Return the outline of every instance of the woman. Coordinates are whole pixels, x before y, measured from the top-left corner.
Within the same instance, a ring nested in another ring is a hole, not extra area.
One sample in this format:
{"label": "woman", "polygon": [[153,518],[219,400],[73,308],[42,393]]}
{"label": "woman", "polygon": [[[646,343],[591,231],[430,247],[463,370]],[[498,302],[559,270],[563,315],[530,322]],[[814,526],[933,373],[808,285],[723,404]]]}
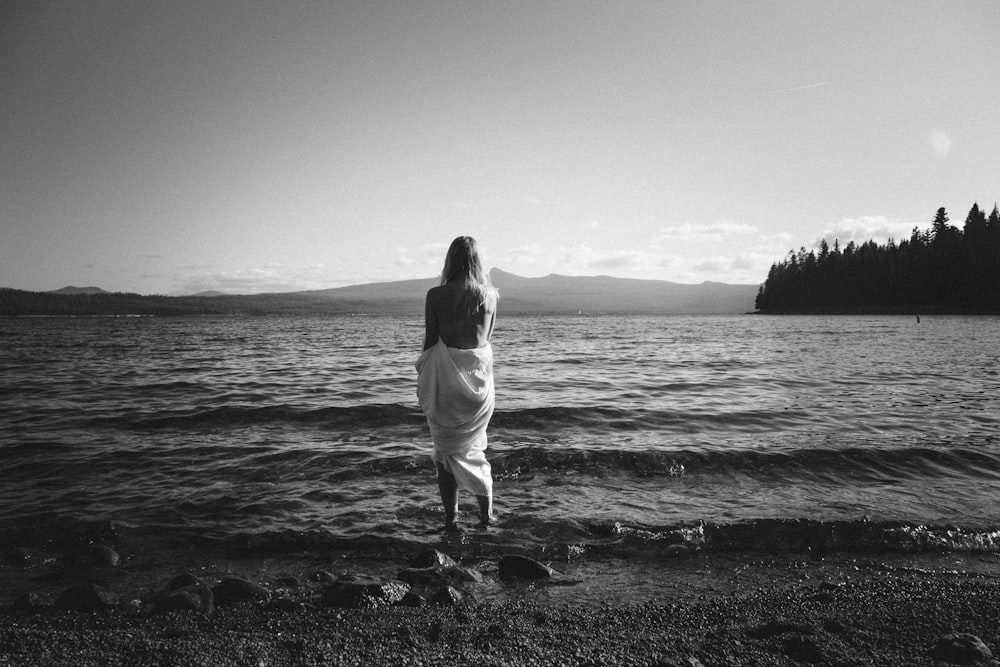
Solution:
{"label": "woman", "polygon": [[436,464],[440,493],[445,512],[446,530],[455,530],[459,486],[477,496],[480,523],[487,526],[493,522],[491,468],[485,456],[486,429],[494,409],[493,356],[490,341],[495,322],[498,296],[483,270],[476,241],[469,236],[455,238],[448,251],[439,285],[428,291],[425,306],[425,335],[422,355],[417,362],[419,403],[426,416],[434,444],[432,459]]}

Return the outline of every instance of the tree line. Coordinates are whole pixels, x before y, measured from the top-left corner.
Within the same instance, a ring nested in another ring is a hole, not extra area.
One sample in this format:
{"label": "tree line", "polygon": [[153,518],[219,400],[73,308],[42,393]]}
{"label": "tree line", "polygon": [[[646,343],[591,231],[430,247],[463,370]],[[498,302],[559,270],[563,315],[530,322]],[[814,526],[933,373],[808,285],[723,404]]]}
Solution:
{"label": "tree line", "polygon": [[0,316],[118,316],[127,315],[150,316],[235,316],[333,314],[364,312],[364,305],[348,301],[337,301],[307,294],[274,294],[172,297],[159,295],[143,295],[130,293],[63,294],[12,289],[0,289]]}
{"label": "tree line", "polygon": [[988,217],[977,203],[972,206],[961,229],[951,225],[945,207],[938,209],[928,230],[914,228],[909,238],[896,243],[892,238],[884,246],[871,241],[857,245],[852,241],[842,248],[836,239],[832,248],[823,239],[817,251],[800,248],[772,266],[756,297],[757,312],[772,314],[808,313],[937,313],[1000,314],[1000,212],[995,204]]}

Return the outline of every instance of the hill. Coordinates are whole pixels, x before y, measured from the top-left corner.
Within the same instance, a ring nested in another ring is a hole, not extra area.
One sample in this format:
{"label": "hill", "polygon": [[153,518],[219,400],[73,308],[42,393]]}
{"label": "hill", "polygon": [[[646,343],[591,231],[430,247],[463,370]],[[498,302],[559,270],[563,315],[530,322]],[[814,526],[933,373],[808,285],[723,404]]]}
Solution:
{"label": "hill", "polygon": [[83,294],[105,294],[109,293],[100,288],[92,286],[84,287],[67,286],[56,290],[53,290],[49,293],[56,294],[72,295]]}
{"label": "hill", "polygon": [[[105,292],[96,288],[73,292],[34,292],[7,290],[0,292],[0,315],[289,315],[365,313],[422,315],[425,292],[438,282],[435,277],[301,292],[245,295],[199,295],[174,297]],[[751,310],[759,285],[732,285],[708,282],[692,285],[658,281],[614,278],[606,276],[578,277],[551,275],[539,278],[526,278],[494,269],[490,278],[500,291],[502,312],[509,314],[720,314],[744,313]]]}
{"label": "hill", "polygon": [[491,273],[491,279],[501,292],[501,307],[506,312],[540,313],[635,314],[720,314],[743,313],[753,310],[753,303],[758,287],[754,285],[735,285],[707,282],[695,285],[652,280],[625,279],[606,276],[581,277],[553,274],[540,278],[526,278],[494,269]]}

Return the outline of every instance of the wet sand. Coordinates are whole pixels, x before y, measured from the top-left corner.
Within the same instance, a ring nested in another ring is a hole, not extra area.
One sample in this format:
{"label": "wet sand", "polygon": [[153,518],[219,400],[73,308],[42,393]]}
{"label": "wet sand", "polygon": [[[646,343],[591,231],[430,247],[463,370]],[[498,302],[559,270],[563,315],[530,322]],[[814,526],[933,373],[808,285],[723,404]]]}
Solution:
{"label": "wet sand", "polygon": [[[302,580],[287,588],[261,581],[268,598],[217,608],[209,614],[187,611],[152,613],[137,600],[122,598],[106,610],[87,612],[59,610],[44,603],[32,612],[6,607],[0,617],[0,665],[460,665],[749,665],[940,664],[936,647],[943,634],[966,633],[978,637],[989,649],[1000,650],[1000,586],[995,555],[898,557],[861,560],[849,557],[804,560],[791,556],[774,559],[697,554],[643,565],[619,561],[563,568],[567,573],[550,581],[499,582],[488,562],[478,563],[484,581],[466,586],[466,599],[456,605],[329,607],[317,596],[321,584]],[[379,578],[393,566],[386,563],[350,563],[352,570],[367,570]],[[965,659],[958,652],[950,660],[960,663]]]}

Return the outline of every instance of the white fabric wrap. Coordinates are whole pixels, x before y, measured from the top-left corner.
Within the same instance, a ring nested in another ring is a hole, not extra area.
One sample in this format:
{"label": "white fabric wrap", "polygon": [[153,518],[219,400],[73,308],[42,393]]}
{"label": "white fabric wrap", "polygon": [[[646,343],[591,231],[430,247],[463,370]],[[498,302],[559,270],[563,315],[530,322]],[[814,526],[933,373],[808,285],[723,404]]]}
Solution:
{"label": "white fabric wrap", "polygon": [[477,495],[492,495],[491,468],[484,455],[487,444],[486,430],[495,407],[495,394],[493,376],[493,354],[490,344],[474,349],[450,348],[440,341],[422,353],[416,364],[418,375],[417,395],[419,404],[427,419],[434,445],[432,460],[448,469],[455,477],[460,487]]}

